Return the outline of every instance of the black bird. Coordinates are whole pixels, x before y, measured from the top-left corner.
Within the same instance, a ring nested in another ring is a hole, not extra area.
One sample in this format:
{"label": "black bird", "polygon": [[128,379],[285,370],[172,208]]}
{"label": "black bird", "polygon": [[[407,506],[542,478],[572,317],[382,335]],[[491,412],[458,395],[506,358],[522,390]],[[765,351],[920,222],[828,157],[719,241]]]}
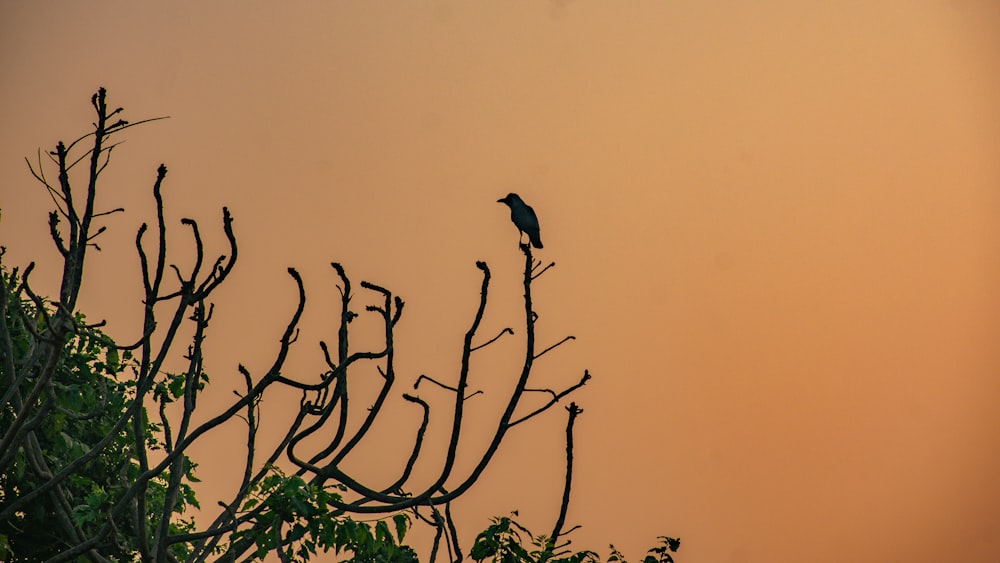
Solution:
{"label": "black bird", "polygon": [[544,248],[540,239],[540,233],[539,224],[534,210],[528,205],[515,193],[509,193],[507,196],[496,201],[507,204],[511,210],[511,218],[516,227],[519,229],[519,234],[526,233],[534,247],[539,249]]}

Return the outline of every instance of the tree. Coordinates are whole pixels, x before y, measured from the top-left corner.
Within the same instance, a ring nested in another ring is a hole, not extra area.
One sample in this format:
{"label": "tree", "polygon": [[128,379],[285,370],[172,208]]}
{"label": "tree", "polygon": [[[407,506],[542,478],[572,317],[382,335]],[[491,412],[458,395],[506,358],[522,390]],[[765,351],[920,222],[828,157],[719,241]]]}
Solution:
{"label": "tree", "polygon": [[[234,560],[276,554],[283,561],[302,560],[331,549],[360,561],[416,561],[416,553],[402,542],[412,522],[423,522],[435,530],[430,560],[447,550],[451,561],[463,558],[450,504],[474,485],[512,429],[535,418],[587,383],[590,373],[560,390],[529,388],[534,362],[573,336],[541,349],[536,345],[532,283],[555,264],[541,266],[524,244],[523,364],[485,453],[468,474],[454,472],[473,354],[516,331],[507,328],[485,341],[478,332],[487,306],[491,272],[484,261],[476,264],[482,275],[480,298],[463,343],[461,369],[452,384],[421,375],[413,386],[432,385],[450,394],[451,433],[440,473],[429,485],[412,486],[410,473],[423,453],[424,434],[434,407],[416,394],[402,393],[420,422],[409,446],[410,454],[391,486],[377,486],[345,470],[343,460],[365,439],[396,386],[394,332],[405,303],[385,287],[361,281],[365,296],[376,300],[363,310],[381,321],[383,338],[379,348],[359,350],[350,345],[351,324],[358,316],[352,283],[343,266],[332,262],[340,293],[339,325],[333,346],[320,342],[327,369],[310,382],[288,377],[283,368],[295,342],[307,296],[296,269],[287,270],[297,290],[298,302],[284,329],[270,369],[258,375],[239,365],[244,387],[227,406],[200,424],[194,422],[200,396],[210,381],[204,369],[205,339],[214,312],[210,299],[235,268],[238,249],[231,213],[223,208],[221,225],[230,249],[208,262],[198,223],[188,218],[180,221],[193,235],[194,264],[187,272],[168,262],[167,246],[173,235],[164,219],[163,187],[168,169],[160,164],[152,188],[157,220],[152,230],[144,223],[134,238],[143,281],[143,327],[134,344],[117,344],[100,330],[104,323],[88,324],[77,307],[88,252],[107,229],[96,222],[123,209],[99,210],[97,185],[123,130],[155,119],[130,123],[121,118],[122,108],[110,110],[103,87],[91,99],[97,117],[92,130],[66,146],[63,142],[27,166],[56,204],[49,216],[49,231],[63,264],[58,300],[48,301],[31,290],[32,263],[22,271],[1,267],[0,405],[0,557],[12,561],[124,560],[163,561]],[[240,482],[209,523],[198,525],[188,509],[200,507],[192,489],[197,465],[188,455],[191,446],[224,423],[241,419],[246,427],[246,455]],[[298,411],[279,444],[268,452],[257,452],[260,408],[267,391],[281,386],[301,393]],[[567,409],[566,476],[559,517],[550,535],[531,538],[543,548],[528,559],[590,558],[590,552],[569,553],[563,531],[571,486],[573,421],[583,411],[572,403]],[[381,386],[374,402],[361,408],[348,403],[360,366],[375,365]],[[508,528],[481,534],[473,554],[478,560],[495,555],[490,542],[517,524],[507,518]],[[173,374],[164,368],[179,349],[186,368]],[[528,393],[546,397],[532,409],[520,405]],[[80,190],[74,168],[86,165]],[[360,523],[357,514],[380,519]],[[182,341],[185,327],[194,336]],[[44,170],[55,167],[54,181]],[[330,437],[317,447],[318,436]]]}

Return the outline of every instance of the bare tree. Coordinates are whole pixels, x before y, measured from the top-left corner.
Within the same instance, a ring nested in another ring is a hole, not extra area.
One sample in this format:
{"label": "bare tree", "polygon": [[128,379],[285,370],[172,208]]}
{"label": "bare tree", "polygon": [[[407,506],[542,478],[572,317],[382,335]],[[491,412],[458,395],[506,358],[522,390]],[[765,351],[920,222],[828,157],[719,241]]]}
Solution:
{"label": "bare tree", "polygon": [[[106,228],[95,221],[123,209],[98,210],[98,179],[109,163],[119,133],[135,125],[118,117],[122,109],[109,110],[103,87],[91,99],[97,118],[93,130],[66,146],[61,141],[44,162],[41,154],[28,167],[57,205],[49,217],[50,235],[64,261],[58,301],[47,302],[30,288],[33,265],[3,275],[0,334],[0,470],[5,486],[0,493],[0,539],[9,542],[7,557],[16,560],[44,555],[50,561],[104,561],[124,557],[150,561],[238,560],[276,553],[282,561],[306,559],[318,550],[346,548],[362,558],[359,537],[372,537],[378,550],[397,547],[385,519],[372,526],[353,521],[352,515],[390,516],[400,542],[411,517],[435,528],[431,561],[445,548],[454,562],[464,558],[450,505],[476,483],[510,431],[536,417],[588,382],[589,372],[560,390],[530,387],[535,361],[573,337],[546,345],[536,343],[532,284],[552,266],[535,261],[529,245],[523,245],[523,317],[519,329],[506,328],[489,338],[480,335],[492,276],[486,262],[476,262],[482,277],[479,301],[462,345],[460,371],[449,382],[421,375],[410,393],[401,394],[420,422],[395,480],[386,487],[345,469],[344,460],[366,439],[397,385],[394,336],[405,302],[386,288],[362,280],[363,297],[376,300],[358,314],[351,280],[341,264],[331,263],[340,291],[339,327],[333,344],[320,343],[327,369],[311,382],[289,377],[284,367],[297,337],[307,297],[303,282],[294,268],[287,269],[299,296],[268,370],[255,374],[240,364],[243,387],[226,407],[197,425],[194,416],[207,381],[204,366],[205,339],[213,314],[212,296],[234,269],[238,249],[231,213],[223,208],[221,226],[230,247],[225,253],[209,260],[197,222],[181,220],[193,239],[194,265],[185,271],[168,261],[167,246],[173,235],[164,219],[163,187],[168,168],[159,166],[152,189],[157,219],[152,229],[143,223],[135,239],[143,282],[143,327],[133,344],[117,345],[100,331],[101,324],[87,324],[77,309],[87,252]],[[486,347],[516,333],[526,342],[522,366],[484,453],[467,473],[456,472],[456,455],[463,437],[463,419],[470,392],[471,357]],[[194,463],[186,453],[213,430],[235,419],[246,425],[246,456],[241,478],[229,502],[219,504],[217,517],[200,527],[182,513],[195,501],[190,485]],[[298,411],[277,446],[258,452],[259,411],[266,392],[277,386],[301,391]],[[412,471],[424,452],[425,433],[432,415],[449,417],[451,428],[440,471],[430,483],[411,485]],[[55,455],[45,447],[52,440],[51,425],[59,421],[102,421],[102,431]],[[81,408],[66,399],[74,373],[70,359],[88,349],[86,368],[100,370],[92,399]],[[548,547],[559,550],[571,486],[573,421],[581,411],[574,403],[568,409],[564,495]],[[349,342],[351,323],[361,314],[376,315],[384,335],[376,348],[357,350]],[[18,538],[38,510],[52,524],[38,540],[48,547],[30,556],[18,555]],[[380,392],[371,404],[348,404],[355,381],[378,373]],[[434,407],[415,393],[430,384],[452,396],[446,406]],[[88,165],[83,192],[70,185],[75,166]],[[164,367],[181,349],[186,369],[170,374]],[[105,496],[80,490],[80,484],[99,481]],[[406,560],[413,550],[386,551],[388,560]],[[44,172],[48,165],[57,170],[54,182]],[[544,399],[521,404],[530,393]]]}

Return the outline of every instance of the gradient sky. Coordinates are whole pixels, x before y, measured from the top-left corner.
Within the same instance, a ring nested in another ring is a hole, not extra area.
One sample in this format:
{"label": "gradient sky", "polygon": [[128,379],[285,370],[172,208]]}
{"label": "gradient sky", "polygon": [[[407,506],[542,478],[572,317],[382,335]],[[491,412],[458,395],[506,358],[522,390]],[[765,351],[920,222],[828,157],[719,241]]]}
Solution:
{"label": "gradient sky", "polygon": [[[167,163],[168,220],[195,217],[210,244],[221,253],[220,207],[232,208],[242,253],[232,280],[219,294],[209,367],[222,399],[236,383],[236,362],[263,372],[295,300],[286,266],[302,271],[311,302],[292,368],[308,373],[321,369],[316,340],[333,338],[330,317],[337,295],[327,263],[339,260],[354,277],[385,285],[408,301],[398,337],[399,377],[453,377],[479,286],[475,260],[487,260],[494,272],[494,294],[483,335],[517,323],[519,254],[506,210],[494,201],[513,190],[534,206],[542,223],[543,259],[558,263],[536,283],[540,342],[578,337],[538,363],[538,385],[568,385],[588,367],[596,378],[574,398],[586,409],[577,426],[577,476],[568,523],[581,525],[574,544],[604,551],[610,541],[638,559],[659,533],[683,538],[679,562],[995,561],[1000,548],[1000,6],[988,0],[849,2],[426,2],[1,3],[0,8],[0,236],[9,266],[39,260],[38,289],[53,295],[57,256],[46,234],[47,197],[29,176],[22,158],[87,130],[90,94],[103,85],[131,119],[170,114],[172,119],[130,130],[103,186],[106,207],[125,206],[87,272],[83,308],[122,340],[132,340],[142,312],[133,234],[152,209],[149,191],[158,163]],[[538,532],[550,530],[559,498],[564,414],[558,408],[525,431],[520,427],[478,487],[458,505],[466,535],[485,527],[487,516],[517,509]],[[241,430],[235,424],[202,448],[203,500],[230,491],[219,483]],[[520,347],[512,338],[485,352],[473,386],[499,397]],[[298,406],[295,395],[269,397],[275,425]],[[416,424],[404,408],[380,433],[387,439]],[[486,428],[491,400],[484,397],[470,426]],[[177,227],[173,253],[183,264],[185,233]],[[356,465],[381,466],[377,447]]]}

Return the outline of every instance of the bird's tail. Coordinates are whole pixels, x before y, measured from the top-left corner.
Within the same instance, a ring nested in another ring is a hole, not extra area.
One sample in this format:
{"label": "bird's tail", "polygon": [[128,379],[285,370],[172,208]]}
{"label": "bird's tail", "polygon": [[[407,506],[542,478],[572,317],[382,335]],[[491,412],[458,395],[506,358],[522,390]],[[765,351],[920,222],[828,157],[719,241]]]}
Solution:
{"label": "bird's tail", "polygon": [[529,237],[532,245],[533,246],[538,249],[542,249],[543,247],[542,243],[540,239],[540,235],[536,233],[529,233]]}

